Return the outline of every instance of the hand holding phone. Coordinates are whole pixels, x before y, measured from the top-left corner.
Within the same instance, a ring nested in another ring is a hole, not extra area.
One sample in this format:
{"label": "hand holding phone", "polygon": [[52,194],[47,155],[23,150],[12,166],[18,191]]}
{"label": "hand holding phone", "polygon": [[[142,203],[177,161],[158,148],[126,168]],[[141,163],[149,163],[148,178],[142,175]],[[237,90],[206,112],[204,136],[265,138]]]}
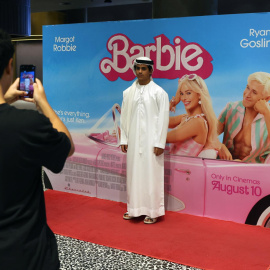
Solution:
{"label": "hand holding phone", "polygon": [[36,76],[35,71],[36,71],[36,67],[33,65],[21,65],[20,68],[20,85],[19,90],[21,90],[27,92],[27,95],[23,97],[28,98],[33,98],[33,93],[34,89],[33,85],[35,81]]}

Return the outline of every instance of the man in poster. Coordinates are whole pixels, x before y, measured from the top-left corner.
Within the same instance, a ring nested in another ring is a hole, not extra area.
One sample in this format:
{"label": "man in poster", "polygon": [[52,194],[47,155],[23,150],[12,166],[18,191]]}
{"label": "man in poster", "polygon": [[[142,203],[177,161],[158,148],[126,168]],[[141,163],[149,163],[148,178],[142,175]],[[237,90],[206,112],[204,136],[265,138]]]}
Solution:
{"label": "man in poster", "polygon": [[248,83],[244,92],[242,101],[228,103],[219,116],[218,131],[219,135],[224,132],[223,143],[219,152],[219,158],[227,160],[240,160],[246,162],[266,163],[270,150],[270,113],[268,101],[270,100],[270,74],[265,72],[255,72],[248,77]]}
{"label": "man in poster", "polygon": [[146,57],[140,57],[134,60],[133,67],[137,80],[127,89],[123,93],[123,100],[121,112],[121,148],[123,152],[127,154],[127,213],[124,214],[123,218],[128,220],[134,217],[145,215],[144,223],[149,224],[155,223],[158,217],[165,214],[164,201],[164,151],[167,133],[169,117],[169,102],[168,95],[161,87],[154,83],[151,76],[153,71],[153,61]]}

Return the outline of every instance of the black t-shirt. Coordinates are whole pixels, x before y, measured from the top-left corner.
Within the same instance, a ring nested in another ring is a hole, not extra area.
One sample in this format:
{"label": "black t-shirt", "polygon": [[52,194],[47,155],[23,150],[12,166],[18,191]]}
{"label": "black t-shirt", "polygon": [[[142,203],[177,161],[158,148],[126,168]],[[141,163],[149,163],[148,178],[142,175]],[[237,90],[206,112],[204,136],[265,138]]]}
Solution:
{"label": "black t-shirt", "polygon": [[59,262],[56,241],[54,235],[46,223],[46,218],[44,196],[41,178],[41,167],[44,166],[56,173],[61,171],[70,150],[70,142],[67,136],[53,128],[48,118],[35,111],[29,110],[19,110],[7,104],[0,104],[0,270],[54,270],[59,269]]}

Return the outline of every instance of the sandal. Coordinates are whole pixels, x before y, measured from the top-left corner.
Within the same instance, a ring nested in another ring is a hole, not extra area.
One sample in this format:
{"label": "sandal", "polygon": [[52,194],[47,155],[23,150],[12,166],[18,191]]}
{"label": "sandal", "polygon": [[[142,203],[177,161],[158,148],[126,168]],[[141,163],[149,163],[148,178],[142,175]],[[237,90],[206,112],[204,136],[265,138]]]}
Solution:
{"label": "sandal", "polygon": [[134,217],[129,215],[127,211],[123,216],[123,219],[128,220],[135,218]]}
{"label": "sandal", "polygon": [[156,223],[158,218],[152,218],[148,216],[146,216],[144,220],[144,223],[147,224],[152,224]]}

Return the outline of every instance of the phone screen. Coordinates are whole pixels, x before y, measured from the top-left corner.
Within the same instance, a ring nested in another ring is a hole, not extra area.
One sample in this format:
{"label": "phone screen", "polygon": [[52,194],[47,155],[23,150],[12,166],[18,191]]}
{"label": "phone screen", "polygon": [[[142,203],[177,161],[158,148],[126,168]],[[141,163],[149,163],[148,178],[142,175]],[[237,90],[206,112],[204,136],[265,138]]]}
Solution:
{"label": "phone screen", "polygon": [[20,90],[27,92],[27,95],[24,97],[28,97],[33,98],[33,92],[34,90],[33,85],[35,81],[35,68],[37,68],[33,65],[21,65],[20,68]]}

